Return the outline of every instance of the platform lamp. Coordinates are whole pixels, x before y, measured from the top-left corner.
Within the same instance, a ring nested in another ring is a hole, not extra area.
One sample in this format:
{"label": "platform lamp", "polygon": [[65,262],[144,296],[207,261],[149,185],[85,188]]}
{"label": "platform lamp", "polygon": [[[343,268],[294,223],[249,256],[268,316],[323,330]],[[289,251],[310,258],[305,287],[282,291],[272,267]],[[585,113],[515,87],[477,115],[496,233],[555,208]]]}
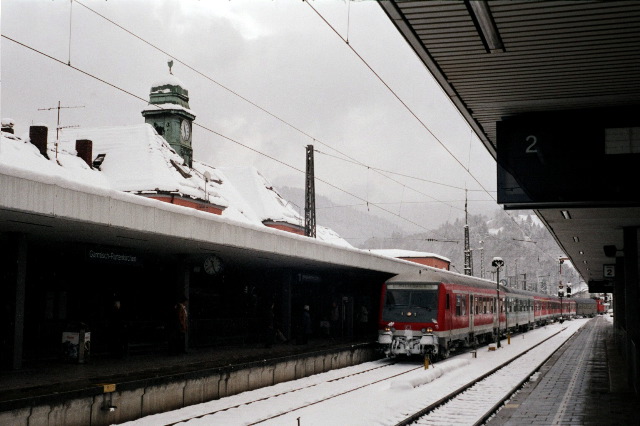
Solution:
{"label": "platform lamp", "polygon": [[492,260],[492,265],[496,270],[496,288],[497,296],[496,300],[497,324],[496,343],[498,348],[501,348],[500,341],[500,308],[499,301],[500,279],[500,269],[504,266],[504,262],[502,258],[498,257],[494,257]]}

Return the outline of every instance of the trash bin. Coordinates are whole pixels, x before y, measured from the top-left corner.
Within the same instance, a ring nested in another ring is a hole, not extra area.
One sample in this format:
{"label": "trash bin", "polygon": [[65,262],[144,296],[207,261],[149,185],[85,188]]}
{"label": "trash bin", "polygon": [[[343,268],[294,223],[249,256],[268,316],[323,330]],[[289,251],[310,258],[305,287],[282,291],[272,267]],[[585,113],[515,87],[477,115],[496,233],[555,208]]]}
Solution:
{"label": "trash bin", "polygon": [[90,355],[90,343],[91,337],[90,332],[86,326],[81,326],[79,327],[68,327],[68,329],[73,329],[73,331],[64,331],[62,334],[62,356],[65,361],[81,363],[85,363],[89,361]]}

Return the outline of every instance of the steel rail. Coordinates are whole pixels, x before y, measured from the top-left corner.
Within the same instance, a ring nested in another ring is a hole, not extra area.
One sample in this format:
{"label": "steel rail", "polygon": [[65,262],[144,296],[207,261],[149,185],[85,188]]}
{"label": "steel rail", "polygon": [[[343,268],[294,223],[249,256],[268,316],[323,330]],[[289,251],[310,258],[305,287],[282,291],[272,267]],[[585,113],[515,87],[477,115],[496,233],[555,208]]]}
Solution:
{"label": "steel rail", "polygon": [[[523,352],[506,361],[484,374],[464,385],[433,403],[412,414],[396,424],[395,426],[406,426],[411,424],[422,418],[453,400],[460,395],[480,382],[486,379],[498,371],[506,367],[513,362],[528,353],[557,335],[567,329],[565,327]],[[493,407],[490,415],[482,416],[487,418],[496,411],[502,404],[506,400],[522,386],[530,377],[526,377],[519,385],[514,388],[512,392],[498,404]],[[551,354],[551,355],[541,362],[538,368],[542,365],[558,350],[564,345],[562,345]],[[483,423],[474,423],[475,426]]]}
{"label": "steel rail", "polygon": [[[226,407],[187,418],[171,423],[166,423],[165,426],[172,426],[195,419],[203,418],[207,416],[232,409],[237,408],[276,397],[296,392],[323,384],[342,380],[372,371],[391,366],[396,364],[396,362],[389,362],[389,363],[379,366],[348,374],[321,382],[288,390],[280,393],[269,395],[249,401]],[[400,374],[400,375],[415,370],[414,368]],[[256,422],[259,423],[268,420],[267,419]]]}

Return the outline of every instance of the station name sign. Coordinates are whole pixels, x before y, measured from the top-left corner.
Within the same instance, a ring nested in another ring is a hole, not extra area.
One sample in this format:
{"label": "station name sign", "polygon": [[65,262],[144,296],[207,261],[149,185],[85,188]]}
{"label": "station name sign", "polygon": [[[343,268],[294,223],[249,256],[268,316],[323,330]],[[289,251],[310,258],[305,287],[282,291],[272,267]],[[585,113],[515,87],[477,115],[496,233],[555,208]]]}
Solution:
{"label": "station name sign", "polygon": [[534,113],[506,118],[497,123],[498,198],[498,202],[507,208],[537,208],[567,206],[623,206],[640,205],[640,148],[640,107],[621,109],[606,109]]}
{"label": "station name sign", "polygon": [[102,263],[136,265],[140,264],[139,256],[132,254],[106,248],[91,248],[86,250],[86,258],[91,262]]}

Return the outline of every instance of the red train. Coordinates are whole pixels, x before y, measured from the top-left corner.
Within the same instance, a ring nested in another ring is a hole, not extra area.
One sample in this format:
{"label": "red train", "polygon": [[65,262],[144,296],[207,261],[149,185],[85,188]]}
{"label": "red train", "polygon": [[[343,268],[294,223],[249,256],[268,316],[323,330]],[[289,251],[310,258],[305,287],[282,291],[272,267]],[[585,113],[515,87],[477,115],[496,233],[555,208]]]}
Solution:
{"label": "red train", "polygon": [[398,275],[388,280],[382,287],[379,321],[379,335],[378,342],[387,356],[408,355],[427,355],[447,358],[452,350],[487,342],[493,342],[496,334],[504,335],[508,332],[529,330],[533,327],[557,319],[571,317],[576,314],[576,303],[572,299],[560,298],[553,296],[499,286],[499,316],[496,309],[496,296],[498,292],[495,282],[436,269],[422,269],[417,272]]}

